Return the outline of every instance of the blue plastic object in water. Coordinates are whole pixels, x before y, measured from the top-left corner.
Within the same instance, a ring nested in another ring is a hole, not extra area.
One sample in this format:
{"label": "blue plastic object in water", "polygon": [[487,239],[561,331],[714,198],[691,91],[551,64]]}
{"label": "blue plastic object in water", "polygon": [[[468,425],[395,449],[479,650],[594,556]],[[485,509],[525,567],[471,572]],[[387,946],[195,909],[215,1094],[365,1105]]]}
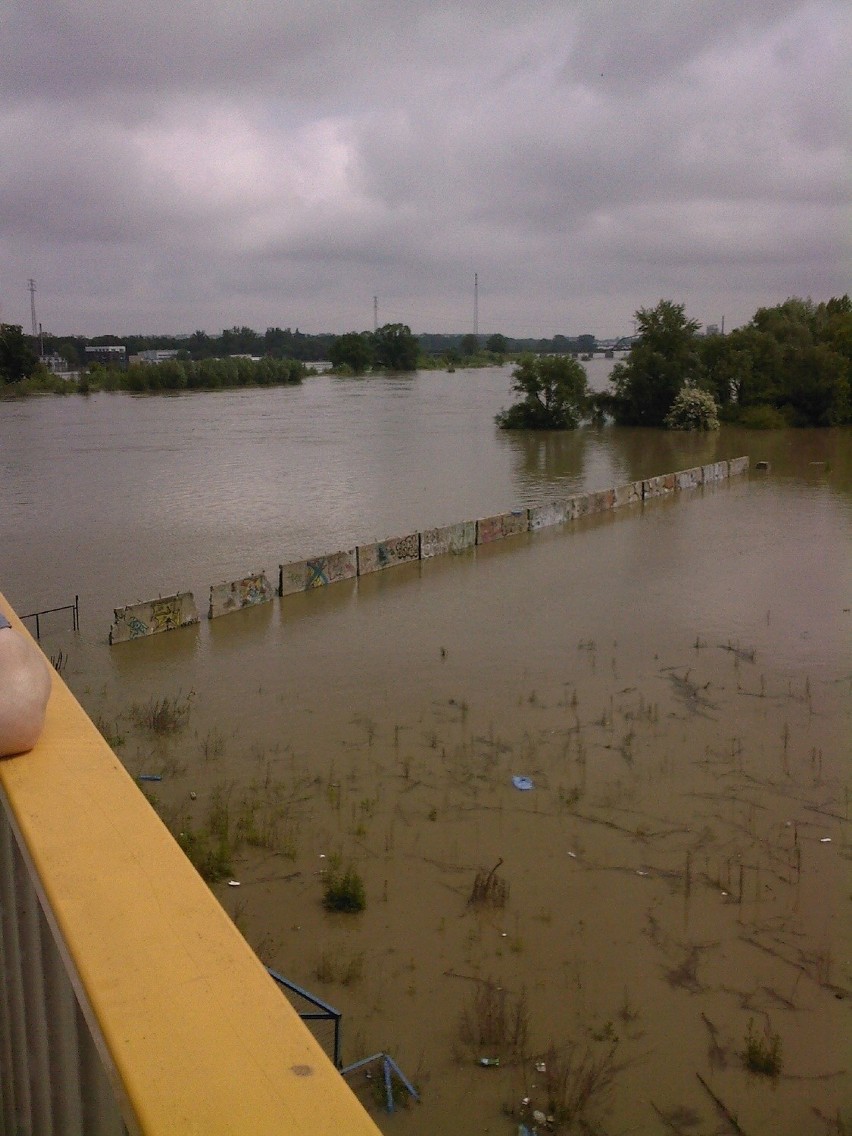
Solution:
{"label": "blue plastic object in water", "polygon": [[530,790],[534,787],[534,783],[530,777],[517,775],[512,777],[512,782],[515,788],[523,791]]}

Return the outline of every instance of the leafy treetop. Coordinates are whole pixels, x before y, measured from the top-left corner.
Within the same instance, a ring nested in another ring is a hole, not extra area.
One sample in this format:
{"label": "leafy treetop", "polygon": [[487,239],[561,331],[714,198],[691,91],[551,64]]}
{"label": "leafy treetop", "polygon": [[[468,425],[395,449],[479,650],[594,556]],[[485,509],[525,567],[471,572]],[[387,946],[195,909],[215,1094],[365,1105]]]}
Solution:
{"label": "leafy treetop", "polygon": [[523,396],[521,401],[496,416],[497,424],[504,429],[574,429],[588,413],[588,389],[585,369],[571,356],[524,356],[513,372],[513,391]]}
{"label": "leafy treetop", "polygon": [[615,391],[612,407],[616,421],[622,424],[650,426],[662,426],[677,394],[686,382],[698,384],[703,374],[697,335],[700,324],[686,317],[684,305],[662,299],[654,308],[637,310],[636,314],[639,336],[626,360],[616,365],[610,379]]}

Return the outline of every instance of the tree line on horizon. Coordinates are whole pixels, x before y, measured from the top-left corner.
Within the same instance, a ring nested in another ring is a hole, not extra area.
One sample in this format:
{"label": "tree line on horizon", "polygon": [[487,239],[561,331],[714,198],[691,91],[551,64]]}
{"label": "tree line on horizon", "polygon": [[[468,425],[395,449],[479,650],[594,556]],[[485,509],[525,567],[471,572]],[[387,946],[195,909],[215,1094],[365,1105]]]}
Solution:
{"label": "tree line on horizon", "polygon": [[388,324],[371,332],[352,332],[339,336],[313,336],[272,327],[262,336],[246,327],[227,329],[217,338],[200,331],[185,339],[153,337],[44,338],[44,351],[65,347],[69,364],[85,355],[85,346],[124,344],[129,355],[154,348],[177,350],[177,357],[159,364],[131,367],[124,372],[97,366],[74,386],[45,373],[32,340],[18,325],[0,324],[0,380],[11,394],[12,383],[24,393],[53,390],[125,389],[134,390],[214,389],[225,386],[274,385],[301,381],[310,361],[330,360],[339,374],[365,374],[373,370],[410,372],[424,366],[497,363],[520,356],[513,378],[520,402],[498,416],[498,424],[507,429],[566,429],[588,420],[612,418],[617,424],[709,429],[721,419],[756,427],[793,425],[842,426],[852,421],[852,303],[846,295],[821,302],[793,297],[774,307],[760,308],[748,323],[726,335],[699,335],[699,323],[686,317],[684,305],[667,300],[636,313],[638,333],[627,358],[614,366],[608,391],[590,394],[583,369],[575,357],[595,349],[594,336],[554,337],[550,340],[513,340],[501,335],[415,336],[406,324]]}
{"label": "tree line on horizon", "polygon": [[[343,350],[356,339],[365,347],[372,366],[376,343],[393,335],[395,329],[401,329],[415,341],[416,356],[408,343],[402,355],[405,366],[414,369],[421,364],[435,361],[461,362],[481,354],[505,356],[529,351],[539,353],[590,352],[596,348],[595,336],[588,334],[573,337],[557,334],[550,338],[513,338],[498,334],[486,336],[458,333],[413,335],[406,324],[389,324],[372,332],[354,332],[338,335],[330,333],[310,334],[289,328],[269,327],[262,333],[246,326],[233,326],[214,336],[198,329],[188,336],[146,335],[59,336],[48,333],[35,337],[25,334],[20,325],[3,324],[6,334],[18,337],[14,353],[5,352],[0,346],[0,380],[10,382],[35,373],[40,354],[61,356],[71,371],[86,366],[86,347],[124,346],[128,357],[152,350],[175,350],[180,360],[200,361],[238,356],[297,360],[307,364],[331,361],[334,347],[343,341]],[[380,342],[378,355],[384,354]]]}

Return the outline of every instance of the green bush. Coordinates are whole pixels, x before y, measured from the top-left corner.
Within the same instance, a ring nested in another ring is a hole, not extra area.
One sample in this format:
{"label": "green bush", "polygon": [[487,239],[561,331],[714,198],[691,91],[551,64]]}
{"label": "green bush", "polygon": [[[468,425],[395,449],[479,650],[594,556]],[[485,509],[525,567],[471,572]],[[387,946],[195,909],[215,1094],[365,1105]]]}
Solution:
{"label": "green bush", "polygon": [[328,911],[355,913],[362,911],[366,905],[366,895],[363,881],[354,867],[350,866],[344,873],[333,867],[329,867],[325,876],[323,898],[323,905]]}
{"label": "green bush", "polygon": [[695,431],[707,431],[719,429],[718,409],[712,394],[690,384],[685,384],[678,393],[664,421],[666,427],[672,430]]}
{"label": "green bush", "polygon": [[735,421],[740,425],[746,428],[759,430],[784,429],[788,424],[783,414],[776,408],[767,404],[759,404],[742,408],[735,417]]}
{"label": "green bush", "polygon": [[232,870],[231,859],[231,850],[227,837],[208,831],[198,831],[187,825],[184,829],[177,834],[177,841],[184,853],[204,880],[211,885],[231,875]]}

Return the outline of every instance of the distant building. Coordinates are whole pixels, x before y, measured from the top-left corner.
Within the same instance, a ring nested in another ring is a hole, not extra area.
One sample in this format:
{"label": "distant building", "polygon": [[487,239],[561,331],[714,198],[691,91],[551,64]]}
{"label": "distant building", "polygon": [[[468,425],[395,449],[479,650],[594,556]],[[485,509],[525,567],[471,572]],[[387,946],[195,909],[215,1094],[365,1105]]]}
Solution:
{"label": "distant building", "polygon": [[125,369],[127,365],[127,353],[125,345],[101,345],[99,346],[86,346],[85,351],[86,360],[89,365],[96,363]]}
{"label": "distant building", "polygon": [[55,352],[43,356],[42,361],[45,367],[51,372],[55,374],[60,374],[68,371],[68,363],[62,356]]}
{"label": "distant building", "polygon": [[137,362],[143,364],[158,364],[174,358],[178,355],[178,350],[174,349],[150,349],[141,352],[137,355],[131,357],[131,362]]}
{"label": "distant building", "polygon": [[707,324],[705,330],[705,336],[711,336],[718,335],[720,331],[718,324]]}

